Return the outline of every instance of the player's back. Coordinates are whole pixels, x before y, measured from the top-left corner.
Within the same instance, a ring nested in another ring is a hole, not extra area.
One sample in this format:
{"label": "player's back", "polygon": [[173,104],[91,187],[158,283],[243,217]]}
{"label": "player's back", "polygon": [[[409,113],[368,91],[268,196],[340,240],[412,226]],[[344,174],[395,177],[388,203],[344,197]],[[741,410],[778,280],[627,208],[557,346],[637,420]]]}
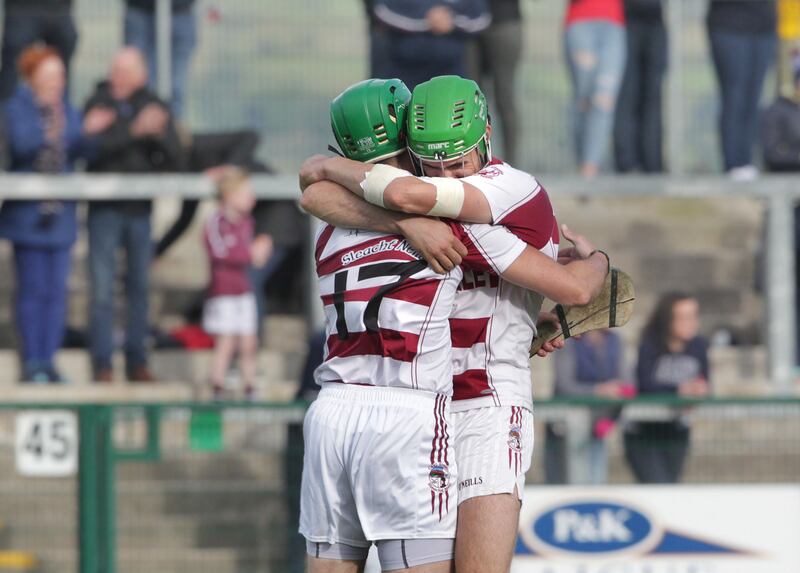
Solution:
{"label": "player's back", "polygon": [[322,226],[318,234],[315,257],[326,323],[326,340],[324,361],[315,373],[316,383],[339,382],[362,385],[407,388],[452,395],[452,362],[450,333],[448,319],[453,305],[455,292],[463,273],[459,267],[445,275],[436,274],[402,236]]}

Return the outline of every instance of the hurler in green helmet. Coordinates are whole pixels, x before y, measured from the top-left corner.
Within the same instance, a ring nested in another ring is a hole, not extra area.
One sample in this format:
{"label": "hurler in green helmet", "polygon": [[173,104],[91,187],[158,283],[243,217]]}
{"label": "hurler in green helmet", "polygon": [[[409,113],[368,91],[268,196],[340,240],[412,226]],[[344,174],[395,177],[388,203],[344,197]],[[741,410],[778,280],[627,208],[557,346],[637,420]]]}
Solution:
{"label": "hurler in green helmet", "polygon": [[[407,154],[406,139],[406,120],[411,93],[400,79],[368,79],[350,86],[332,101],[330,107],[331,125],[334,136],[341,152],[349,159],[369,163],[387,162],[387,160]],[[398,161],[404,163],[404,158],[400,157]]]}
{"label": "hurler in green helmet", "polygon": [[[507,573],[513,555],[521,503],[533,450],[533,420],[530,364],[528,350],[537,333],[536,322],[544,296],[561,304],[584,304],[597,295],[609,269],[608,257],[583,238],[563,227],[564,237],[574,243],[573,260],[565,265],[557,265],[559,229],[546,191],[533,176],[492,157],[487,102],[476,82],[456,76],[440,76],[418,85],[413,92],[407,116],[408,147],[424,177],[387,165],[374,165],[338,158],[327,159],[322,170],[308,164],[307,173],[338,185],[375,206],[396,211],[501,226],[527,244],[524,251],[507,270],[495,273],[465,272],[450,318],[452,347],[460,349],[454,368],[452,407],[459,478],[458,523],[455,547],[455,568],[460,573]],[[468,243],[480,250],[480,238],[475,229],[467,229]],[[357,228],[371,228],[368,222],[360,220]],[[546,345],[547,353],[564,344]]]}
{"label": "hurler in green helmet", "polygon": [[478,151],[483,166],[491,160],[491,147],[487,127],[489,123],[488,109],[486,99],[476,82],[457,76],[440,76],[417,86],[412,95],[408,120],[408,146],[413,156],[422,162],[448,162],[465,157],[474,150]]}

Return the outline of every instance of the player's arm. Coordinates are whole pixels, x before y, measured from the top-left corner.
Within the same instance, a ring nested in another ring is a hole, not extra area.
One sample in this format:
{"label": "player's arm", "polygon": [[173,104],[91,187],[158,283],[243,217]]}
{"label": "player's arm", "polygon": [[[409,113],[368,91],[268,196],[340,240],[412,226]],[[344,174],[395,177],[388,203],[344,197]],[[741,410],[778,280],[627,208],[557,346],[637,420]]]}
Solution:
{"label": "player's arm", "polygon": [[608,270],[608,260],[604,254],[597,252],[586,259],[573,261],[563,266],[532,247],[526,246],[525,250],[502,275],[503,278],[526,289],[538,292],[556,303],[568,305],[585,305],[600,293]]}
{"label": "player's arm", "polygon": [[493,223],[491,208],[482,191],[470,184],[454,178],[419,178],[406,171],[387,165],[375,165],[358,162],[339,157],[326,159],[322,166],[321,176],[325,179],[338,183],[360,197],[373,204],[392,210],[411,214],[440,216],[467,222],[480,223]]}
{"label": "player's arm", "polygon": [[610,266],[607,255],[596,250],[592,244],[583,236],[574,233],[564,224],[561,229],[564,237],[572,243],[571,255],[573,259],[565,264],[560,264],[533,247],[527,246],[523,252],[502,274],[503,278],[524,288],[538,292],[556,303],[568,305],[583,305],[589,303],[601,290]]}
{"label": "player's arm", "polygon": [[339,185],[328,181],[320,181],[306,187],[301,198],[300,204],[303,209],[311,214],[336,227],[359,229],[404,235],[414,249],[419,251],[434,271],[443,274],[460,264],[467,250],[453,233],[449,226],[435,218],[406,215],[385,210],[366,202]]}

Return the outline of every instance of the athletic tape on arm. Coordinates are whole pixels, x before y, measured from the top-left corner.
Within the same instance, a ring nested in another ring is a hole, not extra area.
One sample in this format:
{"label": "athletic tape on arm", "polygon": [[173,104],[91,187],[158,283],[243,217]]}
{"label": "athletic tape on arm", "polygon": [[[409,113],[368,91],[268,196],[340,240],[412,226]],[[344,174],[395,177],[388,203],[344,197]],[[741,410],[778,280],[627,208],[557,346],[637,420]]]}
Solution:
{"label": "athletic tape on arm", "polygon": [[368,202],[376,205],[385,208],[384,197],[384,191],[393,180],[402,177],[409,176],[409,172],[384,164],[376,164],[372,168],[366,175],[360,185],[364,192],[364,199]]}
{"label": "athletic tape on arm", "polygon": [[449,178],[433,177],[424,179],[435,186],[437,192],[435,205],[427,214],[431,216],[453,218],[457,218],[461,212],[464,203],[465,193],[463,184],[459,179]]}

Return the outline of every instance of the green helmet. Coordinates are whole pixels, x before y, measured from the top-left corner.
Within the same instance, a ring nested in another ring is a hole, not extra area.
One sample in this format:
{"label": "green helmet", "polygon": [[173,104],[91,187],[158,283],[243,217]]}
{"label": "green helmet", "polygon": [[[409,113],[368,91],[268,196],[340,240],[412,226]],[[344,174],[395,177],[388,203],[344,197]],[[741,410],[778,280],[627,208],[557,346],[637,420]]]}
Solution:
{"label": "green helmet", "polygon": [[369,79],[350,86],[331,102],[330,110],[332,129],[340,149],[347,158],[370,163],[380,161],[399,154],[406,149],[405,126],[408,105],[411,99],[411,93],[404,83],[397,79]]}
{"label": "green helmet", "polygon": [[412,153],[420,159],[445,161],[463,156],[477,146],[486,159],[490,159],[491,151],[486,133],[488,114],[486,99],[476,82],[457,76],[439,76],[418,85],[413,92],[409,116],[408,135],[408,146]]}

